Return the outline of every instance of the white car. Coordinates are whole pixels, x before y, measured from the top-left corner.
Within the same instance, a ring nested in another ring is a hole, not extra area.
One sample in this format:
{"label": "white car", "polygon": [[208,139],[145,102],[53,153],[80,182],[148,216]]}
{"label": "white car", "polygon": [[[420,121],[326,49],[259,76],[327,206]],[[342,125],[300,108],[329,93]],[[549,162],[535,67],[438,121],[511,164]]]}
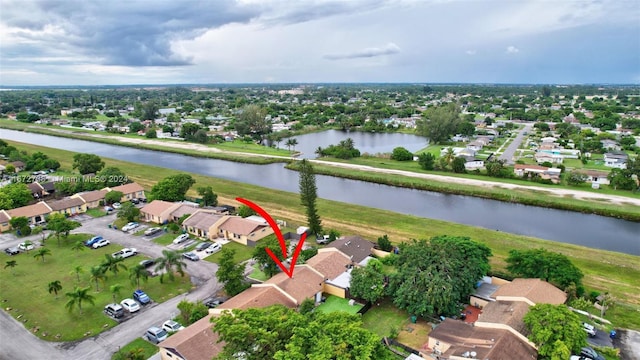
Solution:
{"label": "white car", "polygon": [[171,320],[168,320],[163,323],[162,328],[163,329],[169,333],[176,332],[184,329],[184,326],[183,326],[175,321]]}
{"label": "white car", "polygon": [[188,240],[189,238],[189,234],[185,233],[180,235],[173,240],[173,244],[180,244]]}
{"label": "white car", "polygon": [[128,223],[122,227],[122,231],[125,232],[132,230],[138,227],[139,227],[139,223],[135,222],[130,222]]}
{"label": "white car", "polygon": [[125,248],[121,250],[112,254],[112,257],[117,258],[127,258],[133,256],[137,254],[137,249],[133,248]]}
{"label": "white car", "polygon": [[32,243],[28,243],[24,242],[22,243],[20,243],[18,247],[20,248],[18,249],[25,251],[29,251],[34,249],[34,245]]}
{"label": "white car", "polygon": [[121,301],[121,306],[126,310],[131,313],[132,313],[136,312],[140,310],[140,305],[135,301],[132,299],[128,298]]}
{"label": "white car", "polygon": [[221,250],[222,248],[222,247],[219,243],[215,242],[213,244],[206,249],[205,248],[205,253],[208,254],[212,254],[217,252]]}
{"label": "white car", "polygon": [[114,209],[119,209],[121,208],[121,204],[118,202],[115,203],[113,203],[112,206]]}
{"label": "white car", "polygon": [[105,239],[101,239],[92,245],[93,248],[96,249],[109,245],[110,243],[109,241]]}

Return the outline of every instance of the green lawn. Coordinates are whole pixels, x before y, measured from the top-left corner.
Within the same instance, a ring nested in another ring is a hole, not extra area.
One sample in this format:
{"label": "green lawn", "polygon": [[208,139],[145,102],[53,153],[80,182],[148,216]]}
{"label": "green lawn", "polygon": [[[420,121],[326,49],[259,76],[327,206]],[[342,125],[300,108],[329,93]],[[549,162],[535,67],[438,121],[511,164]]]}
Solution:
{"label": "green lawn", "polygon": [[172,242],[178,235],[170,232],[159,236],[153,239],[153,241],[157,244],[167,246],[165,245],[170,245]]}
{"label": "green lawn", "polygon": [[[34,332],[36,336],[52,341],[70,341],[92,336],[118,324],[103,314],[103,306],[114,301],[109,289],[111,285],[118,284],[123,286],[116,298],[118,302],[131,294],[135,288],[128,276],[128,272],[121,270],[118,274],[108,273],[106,282],[100,284],[97,292],[95,282],[91,282],[89,269],[100,264],[104,258],[122,247],[114,244],[95,250],[86,248],[82,251],[73,251],[70,244],[80,240],[84,241],[94,235],[88,234],[74,234],[66,241],[62,240],[59,246],[55,238],[48,239],[45,246],[51,251],[51,255],[45,257],[44,262],[39,258],[33,258],[34,250],[11,257],[3,253],[0,257],[0,262],[16,261],[17,267],[0,270],[0,292],[4,307],[14,317],[25,324],[26,328]],[[192,285],[187,275],[183,278],[178,276],[174,282],[167,281],[160,285],[158,278],[150,278],[146,283],[142,282],[141,286],[155,302],[161,302],[190,290]],[[76,307],[70,312],[64,307],[68,300],[64,293],[72,291],[75,286],[90,287],[89,294],[95,298],[95,306],[84,302],[82,315]],[[48,284],[56,280],[61,282],[62,289],[57,295],[48,293]],[[142,259],[141,255],[125,259],[124,264],[128,267],[133,267]],[[79,265],[82,269],[78,280],[74,268]]]}
{"label": "green lawn", "polygon": [[256,280],[265,281],[269,279],[269,277],[261,270],[259,269],[260,265],[256,263],[256,264],[253,265],[253,270],[249,277]]}
{"label": "green lawn", "polygon": [[[236,263],[239,263],[251,259],[253,255],[254,248],[247,246],[232,241],[227,244],[223,245],[223,249],[231,249],[235,250],[235,254],[234,259]],[[214,263],[218,263],[220,259],[221,255],[221,251],[205,258],[204,260],[209,261]]]}
{"label": "green lawn", "polygon": [[292,152],[282,146],[284,142],[280,144],[280,148],[273,148],[252,143],[248,143],[240,140],[238,140],[231,142],[225,142],[213,145],[210,146],[216,148],[223,150],[242,152],[246,152],[269,155],[282,156],[291,156]]}
{"label": "green lawn", "polygon": [[408,313],[405,311],[397,309],[389,299],[380,302],[380,305],[374,304],[362,317],[363,327],[375,333],[381,337],[389,336],[391,332],[391,329],[400,329],[402,325],[408,322],[410,317]]}
{"label": "green lawn", "polygon": [[349,305],[349,299],[341,298],[333,295],[329,295],[324,303],[317,307],[316,310],[317,311],[328,313],[335,312],[345,312],[351,314],[355,314],[364,306],[360,304]]}
{"label": "green lawn", "polygon": [[101,208],[93,208],[87,210],[86,214],[94,218],[103,217],[101,216],[106,216],[108,213]]}
{"label": "green lawn", "polygon": [[[127,353],[132,350],[141,350],[142,355],[144,355],[140,358],[147,359],[154,355],[159,351],[157,346],[141,338],[137,338],[128,344],[120,348],[120,353]],[[112,355],[112,359],[117,359],[116,354]]]}

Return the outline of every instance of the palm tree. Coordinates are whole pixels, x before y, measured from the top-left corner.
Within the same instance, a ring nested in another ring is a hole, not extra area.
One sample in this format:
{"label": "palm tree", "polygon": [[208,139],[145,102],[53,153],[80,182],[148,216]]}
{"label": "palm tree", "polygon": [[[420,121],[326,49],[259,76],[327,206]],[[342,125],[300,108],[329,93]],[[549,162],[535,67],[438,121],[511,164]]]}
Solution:
{"label": "palm tree", "polygon": [[343,144],[345,148],[350,150],[354,148],[354,140],[350,137],[340,142],[341,143]]}
{"label": "palm tree", "polygon": [[167,274],[172,281],[175,279],[174,272],[178,272],[182,276],[184,276],[184,271],[183,267],[187,266],[180,254],[174,251],[166,250],[162,251],[163,256],[155,260],[157,264],[155,268],[156,271],[164,269],[165,271],[160,276],[160,281],[162,284],[164,275]]}
{"label": "palm tree", "polygon": [[130,273],[129,277],[134,285],[138,288],[140,288],[140,278],[141,280],[142,278],[145,283],[148,279],[148,273],[145,267],[139,264],[134,267],[129,269],[129,273]]}
{"label": "palm tree", "polygon": [[72,244],[71,249],[78,252],[76,253],[79,253],[80,251],[84,251],[86,248],[83,241],[79,240]]}
{"label": "palm tree", "polygon": [[80,288],[76,286],[73,292],[69,292],[65,294],[70,299],[65,306],[71,312],[73,308],[77,306],[79,310],[80,314],[82,314],[82,303],[87,302],[93,305],[96,303],[94,297],[87,292],[90,290],[90,287]]}
{"label": "palm tree", "polygon": [[17,262],[14,260],[9,260],[11,261],[7,261],[4,267],[5,269],[9,267],[12,271],[12,274],[15,275],[14,269],[17,265]]}
{"label": "palm tree", "polygon": [[110,291],[112,294],[114,303],[117,303],[116,296],[120,295],[120,291],[122,290],[123,286],[120,284],[114,284],[110,286]]}
{"label": "palm tree", "polygon": [[51,251],[49,249],[45,248],[41,248],[37,250],[34,255],[34,258],[41,257],[43,262],[44,262],[45,259],[44,259],[46,255],[51,255]]}
{"label": "palm tree", "polygon": [[454,158],[455,158],[455,154],[452,148],[453,147],[449,147],[444,156],[446,160],[447,163],[450,164],[452,163]]}
{"label": "palm tree", "polygon": [[80,282],[80,273],[82,273],[84,271],[82,266],[81,265],[76,265],[71,273],[73,274],[74,272],[77,278],[77,282]]}
{"label": "palm tree", "polygon": [[290,152],[291,151],[291,147],[293,147],[295,152],[295,146],[298,144],[297,139],[293,138],[288,138],[285,144],[288,148]]}
{"label": "palm tree", "polygon": [[51,293],[55,293],[55,296],[57,300],[58,293],[62,288],[62,286],[59,280],[57,280],[50,282],[48,285],[48,291],[51,295]]}
{"label": "palm tree", "polygon": [[100,266],[95,266],[90,269],[90,281],[95,281],[96,285],[96,291],[98,292],[100,291],[99,286],[99,282],[102,282],[106,281],[107,277],[105,273],[103,268]]}
{"label": "palm tree", "polygon": [[107,254],[105,254],[105,259],[100,266],[102,267],[104,273],[105,272],[110,271],[115,275],[117,275],[120,270],[127,270],[127,266],[123,264],[124,258],[121,257],[115,258]]}
{"label": "palm tree", "polygon": [[315,151],[315,155],[316,153],[318,157],[322,157],[323,155],[323,151],[325,151],[321,148],[323,147],[318,147]]}

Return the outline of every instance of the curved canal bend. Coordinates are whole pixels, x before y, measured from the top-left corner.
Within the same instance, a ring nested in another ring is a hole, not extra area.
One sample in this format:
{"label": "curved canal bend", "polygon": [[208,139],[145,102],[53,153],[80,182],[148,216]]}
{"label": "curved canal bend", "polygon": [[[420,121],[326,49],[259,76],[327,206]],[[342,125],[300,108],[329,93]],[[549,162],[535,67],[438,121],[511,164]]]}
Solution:
{"label": "curved canal bend", "polygon": [[[636,255],[640,255],[640,223],[588,214],[509,203],[486,199],[401,188],[327,176],[317,175],[318,194],[321,198],[387,210],[401,213],[477,226],[495,230]],[[164,167],[291,192],[298,192],[298,173],[284,168],[282,164],[257,165],[194,157],[157,151],[145,150],[72,139],[0,129],[0,138],[76,152],[83,152],[130,162]]]}

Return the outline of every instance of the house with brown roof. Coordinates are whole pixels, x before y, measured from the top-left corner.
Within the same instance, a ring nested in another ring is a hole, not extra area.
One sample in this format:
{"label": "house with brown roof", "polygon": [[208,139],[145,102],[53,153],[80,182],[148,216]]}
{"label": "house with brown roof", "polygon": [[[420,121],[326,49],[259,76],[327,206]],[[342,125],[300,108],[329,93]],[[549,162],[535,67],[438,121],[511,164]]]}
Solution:
{"label": "house with brown roof", "polygon": [[177,222],[180,218],[186,215],[190,215],[195,213],[195,212],[199,210],[199,208],[197,205],[193,205],[189,203],[178,203],[178,207],[177,207],[171,211],[168,217],[169,221]]}
{"label": "house with brown roof", "polygon": [[271,234],[273,234],[273,230],[270,226],[254,221],[235,216],[225,216],[225,219],[216,225],[215,233],[220,237],[231,240],[249,246],[255,246],[258,241]]}
{"label": "house with brown roof", "polygon": [[543,166],[538,165],[516,164],[514,166],[514,174],[519,177],[532,176],[538,176],[542,179],[549,180],[555,183],[559,183],[560,179],[561,169],[557,168],[551,168]]}
{"label": "house with brown roof", "polygon": [[517,278],[509,283],[500,286],[493,295],[497,301],[522,301],[532,306],[539,303],[558,305],[566,302],[567,297],[566,293],[547,282],[540,279],[533,279]]}
{"label": "house with brown roof", "polygon": [[586,181],[587,183],[603,185],[609,185],[610,183],[608,178],[609,172],[596,170],[591,170],[583,169],[576,172],[586,175]]}
{"label": "house with brown roof", "polygon": [[261,308],[279,304],[291,308],[295,308],[299,305],[294,298],[275,285],[271,284],[253,284],[251,287],[233,297],[217,307],[208,311],[214,314],[220,314],[226,311],[236,309]]}
{"label": "house with brown roof", "polygon": [[37,199],[41,199],[42,198],[47,194],[43,186],[41,185],[37,182],[34,182],[27,184],[27,186],[31,192],[32,196]]}
{"label": "house with brown roof", "polygon": [[85,203],[83,199],[76,197],[68,197],[63,199],[47,202],[48,205],[51,209],[51,213],[59,213],[64,215],[71,216],[86,212],[87,208]]}
{"label": "house with brown roof", "polygon": [[11,226],[9,222],[11,218],[11,216],[4,210],[0,210],[0,233],[2,233],[11,230]]}
{"label": "house with brown roof", "polygon": [[133,199],[145,198],[144,188],[137,183],[133,182],[134,183],[130,183],[118,186],[108,189],[110,191],[119,191],[123,193],[121,200],[121,202],[129,201]]}
{"label": "house with brown roof", "polygon": [[286,274],[282,272],[275,275],[263,284],[272,284],[289,295],[294,299],[297,305],[301,304],[306,298],[313,298],[318,294],[322,292],[323,284],[325,279],[323,275],[308,265],[297,265],[295,268],[295,272],[291,278]]}
{"label": "house with brown roof", "polygon": [[507,330],[524,342],[535,348],[535,344],[531,342],[527,339],[529,332],[523,320],[524,316],[528,313],[530,305],[525,302],[519,301],[495,301],[487,304],[483,309],[474,325],[478,327]]}
{"label": "house with brown roof", "polygon": [[327,247],[335,248],[350,257],[353,264],[361,264],[366,259],[371,256],[374,247],[374,243],[359,236],[347,236],[336,240],[330,243]]}
{"label": "house with brown roof", "polygon": [[42,201],[35,204],[25,206],[18,208],[7,210],[7,212],[11,218],[16,217],[25,217],[29,220],[29,224],[37,225],[44,222],[46,216],[50,214],[54,210],[46,203]]}
{"label": "house with brown roof", "polygon": [[70,197],[74,198],[78,198],[82,199],[85,203],[88,209],[95,208],[101,206],[101,201],[103,201],[108,191],[104,189],[98,190],[80,193],[75,194]]}
{"label": "house with brown roof", "polygon": [[427,350],[419,354],[426,358],[432,355],[441,359],[514,359],[533,360],[537,359],[537,350],[527,341],[504,329],[478,327],[461,321],[447,318],[429,333]]}
{"label": "house with brown roof", "polygon": [[211,240],[215,239],[218,235],[216,224],[218,224],[225,220],[225,216],[217,214],[212,211],[202,210],[198,210],[182,222],[182,226],[187,232],[201,238],[205,238]]}
{"label": "house with brown roof", "polygon": [[25,163],[21,161],[14,161],[9,163],[14,166],[16,172],[19,172],[24,170],[25,168]]}
{"label": "house with brown roof", "polygon": [[318,254],[307,260],[306,264],[308,265],[324,276],[322,292],[344,298],[349,298],[349,290],[351,276],[350,275],[351,259],[339,250],[335,248],[326,247],[318,250]]}
{"label": "house with brown roof", "polygon": [[219,338],[218,333],[212,330],[213,324],[211,320],[215,315],[210,314],[182,330],[172,335],[158,345],[162,360],[210,360],[219,355],[224,346],[224,342],[218,342]]}
{"label": "house with brown roof", "polygon": [[169,222],[169,216],[173,210],[179,207],[179,203],[175,203],[161,200],[154,200],[140,209],[140,216],[143,221],[148,222],[153,222],[159,224],[165,224]]}

